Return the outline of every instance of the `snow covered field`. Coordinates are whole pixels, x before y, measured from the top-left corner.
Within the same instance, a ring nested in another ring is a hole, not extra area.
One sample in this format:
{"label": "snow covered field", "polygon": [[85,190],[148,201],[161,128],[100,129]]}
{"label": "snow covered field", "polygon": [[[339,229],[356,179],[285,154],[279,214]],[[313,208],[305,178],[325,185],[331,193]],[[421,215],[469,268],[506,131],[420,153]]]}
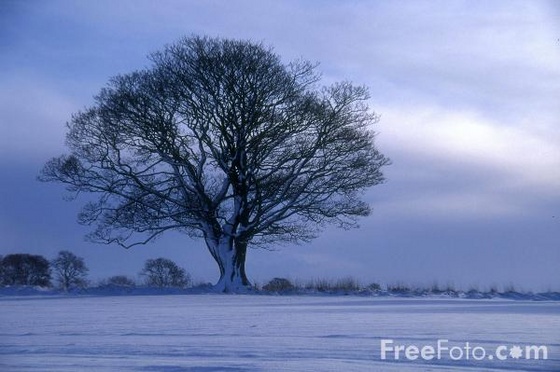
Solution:
{"label": "snow covered field", "polygon": [[[0,297],[0,371],[327,371],[560,371],[560,302],[538,302],[505,300],[417,299],[328,296],[191,295],[163,295],[159,296],[40,296]],[[427,358],[440,339],[441,359],[432,354],[431,360],[426,360],[416,353],[417,360],[408,360],[402,350],[395,361],[395,353],[388,350],[383,361],[381,354],[382,339],[389,346],[403,345],[409,347],[409,356],[415,357],[414,346],[423,349]],[[525,360],[525,348],[530,345],[546,345],[548,360]],[[512,350],[522,352],[523,356],[517,360],[509,355],[512,346],[520,346]],[[445,348],[451,349],[455,358],[462,350],[463,358],[454,361]],[[465,352],[466,341],[474,351]]]}

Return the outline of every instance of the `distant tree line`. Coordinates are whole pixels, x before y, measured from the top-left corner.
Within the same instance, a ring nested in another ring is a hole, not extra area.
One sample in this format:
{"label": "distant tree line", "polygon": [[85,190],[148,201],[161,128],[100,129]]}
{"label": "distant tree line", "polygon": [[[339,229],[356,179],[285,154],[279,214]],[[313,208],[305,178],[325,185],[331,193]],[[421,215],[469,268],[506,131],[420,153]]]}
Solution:
{"label": "distant tree line", "polygon": [[[64,291],[75,289],[85,288],[88,284],[87,275],[89,270],[83,258],[79,257],[67,250],[61,250],[53,260],[49,261],[43,256],[24,253],[19,253],[0,256],[0,286],[27,286],[56,287]],[[191,282],[191,277],[186,271],[170,259],[162,258],[148,259],[140,272],[146,286],[155,287],[187,287]],[[135,280],[123,275],[116,275],[100,283],[107,286],[130,287],[137,285]]]}
{"label": "distant tree line", "polygon": [[[192,284],[190,273],[189,275],[184,268],[179,267],[176,263],[169,259],[163,258],[151,259],[146,260],[142,270],[140,272],[140,276],[143,277],[143,284],[149,287],[168,288],[185,288]],[[99,286],[108,287],[113,287],[128,288],[136,286],[136,280],[123,275],[115,275],[101,282]]]}
{"label": "distant tree line", "polygon": [[[436,283],[427,287],[418,287],[399,282],[382,286],[377,283],[362,284],[351,276],[337,279],[315,279],[307,281],[293,281],[286,278],[274,278],[263,285],[255,285],[258,292],[273,294],[311,294],[315,293],[372,295],[381,296],[394,296],[417,297],[434,295],[438,296],[464,298],[492,298],[497,297],[522,299],[533,298],[544,300],[560,298],[558,292],[551,292],[534,294],[525,292],[520,292],[511,285],[506,286],[501,290],[494,286],[488,290],[482,291],[475,287],[464,290],[456,288],[451,284],[441,286]],[[55,288],[65,291],[87,288],[90,284],[87,278],[88,269],[83,258],[63,249],[51,262],[42,256],[23,253],[11,254],[4,256],[0,255],[0,287],[37,286]],[[193,284],[189,274],[170,259],[160,258],[146,260],[139,274],[142,279],[139,283],[133,278],[123,275],[112,276],[90,287],[128,289],[142,285],[146,287],[171,288],[183,288],[192,287],[196,289],[212,288],[210,283]]]}

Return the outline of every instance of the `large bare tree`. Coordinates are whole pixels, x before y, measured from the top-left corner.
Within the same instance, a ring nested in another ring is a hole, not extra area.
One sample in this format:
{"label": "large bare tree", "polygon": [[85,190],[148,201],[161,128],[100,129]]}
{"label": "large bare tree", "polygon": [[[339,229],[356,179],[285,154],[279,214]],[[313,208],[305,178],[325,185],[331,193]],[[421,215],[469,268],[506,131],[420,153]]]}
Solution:
{"label": "large bare tree", "polygon": [[250,286],[245,270],[247,246],[261,247],[280,241],[296,242],[310,240],[328,223],[347,228],[356,226],[356,218],[370,214],[370,206],[360,198],[365,189],[383,182],[381,168],[389,162],[375,147],[372,126],[378,118],[366,105],[369,97],[367,88],[346,82],[320,88],[316,65],[303,60],[286,64],[269,48],[255,42],[193,36],[181,40],[150,56],[151,68],[115,77],[96,97],[92,107],[73,115],[68,125],[67,144],[71,153],[49,160],[39,179],[64,183],[71,192],[95,193],[99,197],[85,206],[79,217],[79,222],[97,226],[88,237],[94,241],[119,244],[128,247],[148,242],[169,230],[178,230],[190,236],[203,238],[220,271],[220,278],[215,288],[222,291],[239,291]]}

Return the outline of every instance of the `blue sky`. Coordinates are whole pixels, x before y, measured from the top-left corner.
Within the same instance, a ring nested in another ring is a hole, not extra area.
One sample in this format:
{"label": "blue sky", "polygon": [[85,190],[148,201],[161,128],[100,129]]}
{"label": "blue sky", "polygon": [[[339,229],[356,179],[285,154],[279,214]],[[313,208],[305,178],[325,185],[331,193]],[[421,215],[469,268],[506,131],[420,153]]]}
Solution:
{"label": "blue sky", "polygon": [[287,61],[299,58],[317,61],[325,84],[346,79],[370,87],[372,108],[382,117],[376,129],[378,146],[394,163],[386,169],[387,183],[371,189],[365,196],[374,206],[374,214],[362,220],[360,229],[348,231],[331,229],[307,245],[273,247],[274,251],[250,250],[248,260],[248,277],[261,282],[275,276],[304,279],[353,276],[365,282],[452,285],[485,289],[512,285],[525,290],[560,290],[560,48],[560,8],[556,2],[532,1],[465,2],[461,1],[204,1],[0,1],[0,242],[0,254],[27,252],[53,257],[59,250],[68,249],[87,259],[92,280],[118,274],[136,275],[145,259],[162,256],[172,258],[201,280],[216,281],[218,271],[202,243],[173,233],[149,245],[128,250],[84,242],[88,229],[76,223],[80,201],[65,202],[62,186],[38,183],[35,178],[45,161],[64,152],[65,124],[73,113],[92,103],[92,98],[112,76],[150,66],[146,55],[185,35],[196,34],[257,40],[270,45]]}

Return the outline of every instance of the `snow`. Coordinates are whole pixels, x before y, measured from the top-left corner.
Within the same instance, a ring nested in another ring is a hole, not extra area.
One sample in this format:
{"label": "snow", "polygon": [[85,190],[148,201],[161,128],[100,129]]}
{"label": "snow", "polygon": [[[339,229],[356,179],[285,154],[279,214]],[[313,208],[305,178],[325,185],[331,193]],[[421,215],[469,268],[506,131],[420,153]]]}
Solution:
{"label": "snow", "polygon": [[[499,299],[485,300],[335,296],[276,296],[200,294],[196,295],[106,296],[0,296],[0,371],[330,371],[560,371],[560,301],[520,301]],[[380,345],[382,339],[392,339],[397,344],[422,346],[435,344],[438,339],[448,339],[449,346],[468,343],[486,348],[489,354],[499,345],[547,345],[548,360],[529,360],[509,358],[505,360],[451,360],[448,356],[435,360],[380,359]]]}

